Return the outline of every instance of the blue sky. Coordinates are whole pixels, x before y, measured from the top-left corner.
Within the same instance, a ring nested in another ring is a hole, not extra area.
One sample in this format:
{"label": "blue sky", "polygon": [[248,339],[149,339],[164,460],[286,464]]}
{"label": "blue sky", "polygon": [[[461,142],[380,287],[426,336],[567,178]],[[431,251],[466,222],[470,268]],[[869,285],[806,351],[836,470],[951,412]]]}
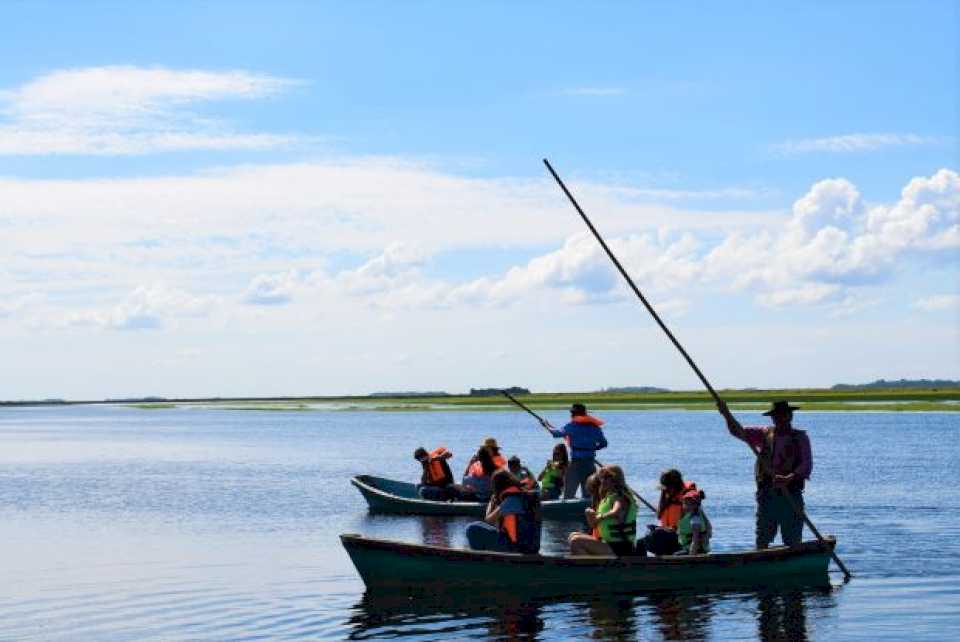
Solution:
{"label": "blue sky", "polygon": [[696,381],[626,293],[539,162],[548,156],[683,340],[696,347],[715,386],[813,386],[883,377],[960,377],[957,4],[948,2],[814,3],[693,5],[606,3],[209,3],[199,4],[9,3],[0,8],[2,23],[15,26],[0,42],[0,211],[0,296],[0,335],[12,346],[3,397],[342,393],[520,384],[539,390],[587,390],[616,385],[697,386]]}

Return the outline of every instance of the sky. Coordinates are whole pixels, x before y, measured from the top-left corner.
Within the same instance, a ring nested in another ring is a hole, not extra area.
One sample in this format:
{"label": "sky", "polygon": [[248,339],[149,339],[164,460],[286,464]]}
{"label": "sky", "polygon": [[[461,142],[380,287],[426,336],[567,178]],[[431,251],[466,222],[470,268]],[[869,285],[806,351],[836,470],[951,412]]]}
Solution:
{"label": "sky", "polygon": [[8,2],[0,5],[0,336],[3,347],[0,399],[321,395],[520,386],[543,392],[646,385],[692,390],[701,384],[614,269],[541,163],[548,158],[640,288],[716,388],[816,387],[899,378],[960,378],[960,102],[958,98],[958,3],[930,2],[691,3],[449,2]]}

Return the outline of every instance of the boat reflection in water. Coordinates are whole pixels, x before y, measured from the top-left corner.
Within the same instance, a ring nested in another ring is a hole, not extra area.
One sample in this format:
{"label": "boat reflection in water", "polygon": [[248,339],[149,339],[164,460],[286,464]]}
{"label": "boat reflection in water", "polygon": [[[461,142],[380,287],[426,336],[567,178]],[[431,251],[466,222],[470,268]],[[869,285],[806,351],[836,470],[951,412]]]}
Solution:
{"label": "boat reflection in water", "polygon": [[[444,547],[452,547],[451,532],[451,523],[449,518],[434,516],[420,516],[416,519],[420,522],[422,542],[425,544]],[[457,528],[464,528],[458,524]]]}
{"label": "boat reflection in water", "polygon": [[[389,637],[431,640],[466,637],[493,640],[530,640],[585,639],[611,641],[645,639],[696,640],[733,637],[758,639],[768,642],[785,640],[800,641],[809,639],[807,627],[807,603],[813,600],[821,611],[835,606],[831,586],[794,587],[700,593],[688,591],[661,591],[630,595],[600,595],[588,600],[573,598],[526,599],[513,595],[476,595],[452,594],[411,597],[406,595],[367,593],[353,607],[347,625],[351,630],[349,639],[369,639]],[[756,622],[756,628],[743,629],[745,622]]]}

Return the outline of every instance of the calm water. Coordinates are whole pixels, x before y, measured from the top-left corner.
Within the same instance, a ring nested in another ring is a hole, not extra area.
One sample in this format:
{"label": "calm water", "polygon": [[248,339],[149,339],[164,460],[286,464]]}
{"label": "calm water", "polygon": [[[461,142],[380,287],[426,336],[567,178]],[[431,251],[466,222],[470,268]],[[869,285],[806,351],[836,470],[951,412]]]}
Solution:
{"label": "calm water", "polygon": [[[810,515],[822,532],[839,536],[838,552],[856,576],[852,583],[827,589],[710,593],[658,593],[584,600],[456,600],[416,601],[367,596],[336,536],[344,532],[462,547],[465,520],[371,516],[347,479],[357,473],[382,473],[413,480],[419,475],[412,449],[445,444],[456,453],[456,473],[484,436],[494,435],[507,450],[540,467],[553,443],[521,413],[258,412],[193,409],[148,410],[114,407],[0,409],[0,640],[506,639],[687,640],[699,639],[924,640],[960,639],[960,499],[956,484],[960,454],[960,414],[798,413],[798,424],[810,430],[815,456],[814,478],[806,493]],[[752,462],[747,448],[727,435],[718,414],[696,412],[608,412],[606,462],[623,464],[634,487],[652,501],[659,470],[674,465],[705,488],[718,551],[744,548],[752,542]],[[557,552],[572,525],[547,524],[544,546]]]}

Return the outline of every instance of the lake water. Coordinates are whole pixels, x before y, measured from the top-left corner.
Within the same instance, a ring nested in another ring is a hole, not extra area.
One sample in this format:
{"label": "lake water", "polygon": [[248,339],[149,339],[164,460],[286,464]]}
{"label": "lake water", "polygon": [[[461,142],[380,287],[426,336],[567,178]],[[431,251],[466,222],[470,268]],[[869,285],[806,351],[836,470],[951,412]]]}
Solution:
{"label": "lake water", "polygon": [[[808,640],[960,640],[960,498],[956,483],[960,460],[960,413],[798,413],[797,424],[809,431],[814,448],[815,471],[806,496],[809,514],[821,531],[839,537],[838,553],[856,577],[844,586],[834,571],[832,588],[700,593],[669,592],[584,599],[531,600],[521,595],[497,600],[416,600],[367,596],[336,536],[346,531],[406,541],[463,546],[465,519],[371,516],[347,478],[362,472],[415,480],[420,469],[410,456],[417,445],[450,447],[456,474],[484,437],[495,435],[508,454],[517,454],[539,470],[553,443],[529,417],[517,412],[275,412],[182,408],[158,410],[88,407],[0,409],[0,640],[267,640],[312,639],[509,640],[513,639],[676,640],[719,639]],[[659,470],[674,465],[706,489],[716,551],[742,549],[753,543],[752,457],[743,444],[729,437],[716,412],[602,412],[611,446],[601,459],[623,465],[633,486],[652,502]],[[559,551],[572,524],[545,524],[545,550]],[[759,422],[761,416],[743,413],[743,423]],[[557,424],[565,415],[546,413]]]}

